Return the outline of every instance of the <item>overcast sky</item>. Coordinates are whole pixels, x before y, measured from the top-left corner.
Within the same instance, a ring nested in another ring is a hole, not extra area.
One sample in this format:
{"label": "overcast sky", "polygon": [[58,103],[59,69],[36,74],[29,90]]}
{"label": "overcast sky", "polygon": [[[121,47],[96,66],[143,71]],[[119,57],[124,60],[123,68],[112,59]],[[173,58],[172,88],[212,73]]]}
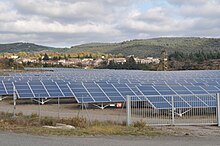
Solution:
{"label": "overcast sky", "polygon": [[46,45],[68,47],[73,45],[91,42],[116,42],[133,39],[148,38],[172,36],[188,36],[211,37],[220,37],[220,0],[0,0],[0,43],[8,43],[21,41],[24,42],[31,42]]}

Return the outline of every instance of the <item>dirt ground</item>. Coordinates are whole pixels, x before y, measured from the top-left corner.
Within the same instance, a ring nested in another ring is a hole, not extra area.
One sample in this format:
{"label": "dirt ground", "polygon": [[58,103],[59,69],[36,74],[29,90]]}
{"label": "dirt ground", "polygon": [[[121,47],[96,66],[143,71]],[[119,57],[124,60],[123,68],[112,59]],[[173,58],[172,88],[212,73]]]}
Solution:
{"label": "dirt ground", "polygon": [[[104,109],[104,110],[96,108],[92,109],[83,109],[78,105],[73,103],[69,104],[64,104],[62,103],[59,107],[57,103],[52,104],[47,104],[41,105],[37,104],[34,102],[28,103],[28,104],[25,102],[21,103],[17,103],[15,112],[17,113],[21,112],[26,115],[29,115],[35,113],[35,114],[39,114],[41,116],[49,116],[61,118],[78,116],[82,116],[90,120],[109,121],[107,120],[118,122],[125,122],[126,120],[126,114],[125,109],[109,108]],[[157,129],[168,135],[183,136],[197,136],[201,137],[206,136],[214,136],[219,137],[220,135],[220,127],[214,126],[153,126]],[[8,112],[13,113],[13,104],[11,100],[2,100],[4,101],[0,101],[0,112]]]}

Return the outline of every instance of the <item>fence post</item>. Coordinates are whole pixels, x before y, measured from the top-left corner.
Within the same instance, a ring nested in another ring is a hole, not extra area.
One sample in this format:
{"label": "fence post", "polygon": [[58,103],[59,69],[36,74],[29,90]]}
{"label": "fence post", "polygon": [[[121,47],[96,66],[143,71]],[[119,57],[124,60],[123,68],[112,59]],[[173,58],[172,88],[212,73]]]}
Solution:
{"label": "fence post", "polygon": [[131,97],[130,96],[126,96],[126,122],[127,126],[131,125]]}
{"label": "fence post", "polygon": [[217,126],[220,126],[220,93],[217,93],[216,96],[217,105],[216,106],[216,110],[217,122]]}
{"label": "fence post", "polygon": [[15,85],[13,85],[13,117],[15,117],[16,103],[16,92]]}
{"label": "fence post", "polygon": [[60,97],[58,97],[58,119],[60,119]]}
{"label": "fence post", "polygon": [[175,113],[174,100],[174,96],[172,96],[172,125],[176,124],[175,123],[175,118],[174,111]]}

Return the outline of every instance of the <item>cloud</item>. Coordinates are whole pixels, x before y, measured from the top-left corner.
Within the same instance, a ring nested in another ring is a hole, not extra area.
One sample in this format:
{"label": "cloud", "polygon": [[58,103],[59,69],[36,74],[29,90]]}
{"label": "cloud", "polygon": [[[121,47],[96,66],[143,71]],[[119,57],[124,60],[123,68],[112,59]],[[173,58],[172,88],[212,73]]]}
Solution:
{"label": "cloud", "polygon": [[220,2],[217,0],[192,0],[188,1],[180,0],[156,0],[158,1],[150,0],[119,0],[52,0],[13,0],[9,1],[0,1],[0,42],[10,42],[21,41],[38,43],[47,45],[64,46],[69,46],[85,42],[95,42],[100,41],[109,42],[120,41],[138,38],[147,38],[165,36],[196,36],[219,37],[220,31],[220,17]]}
{"label": "cloud", "polygon": [[64,24],[57,22],[47,22],[43,21],[40,19],[31,19],[29,20],[19,20],[15,22],[7,23],[2,23],[0,24],[1,30],[5,32],[18,33],[68,33],[86,33],[90,32],[99,33],[117,33],[117,30],[108,25],[87,24],[81,24],[83,25],[75,24]]}
{"label": "cloud", "polygon": [[56,20],[65,20],[69,19],[69,21],[76,21],[91,20],[95,21],[104,20],[106,19],[105,15],[105,9],[98,3],[93,3],[85,1],[81,1],[73,3],[62,1],[47,1],[41,0],[37,3],[33,0],[21,0],[17,1],[15,6],[18,10],[20,13],[24,14],[35,15],[43,17],[47,17],[48,19],[52,18]]}
{"label": "cloud", "polygon": [[156,7],[154,8],[149,9],[145,12],[131,12],[125,20],[125,27],[127,27],[127,29],[131,29],[135,30],[140,33],[142,32],[149,33],[168,33],[181,31],[186,29],[192,27],[193,23],[193,21],[189,20],[185,21],[181,19],[179,20],[177,20],[173,19],[171,14],[167,10],[162,8],[163,7]]}
{"label": "cloud", "polygon": [[220,14],[220,5],[208,4],[201,6],[184,6],[180,9],[180,13],[181,12],[183,16],[188,17],[199,17],[197,18],[206,17],[211,19],[215,18],[218,19]]}
{"label": "cloud", "polygon": [[208,3],[210,1],[214,1],[212,0],[189,0],[191,1],[187,0],[189,1],[183,0],[167,0],[167,2],[171,3],[169,4],[181,5],[179,6],[184,5],[196,5],[196,6],[200,5],[204,5]]}

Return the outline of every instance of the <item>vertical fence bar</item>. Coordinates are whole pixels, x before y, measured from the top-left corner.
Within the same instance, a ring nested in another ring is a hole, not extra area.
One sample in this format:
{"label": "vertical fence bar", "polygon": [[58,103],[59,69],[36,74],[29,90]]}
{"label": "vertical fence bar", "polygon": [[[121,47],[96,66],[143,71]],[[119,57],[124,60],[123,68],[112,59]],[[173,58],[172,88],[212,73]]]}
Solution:
{"label": "vertical fence bar", "polygon": [[127,126],[131,125],[131,100],[130,96],[126,96],[126,122]]}
{"label": "vertical fence bar", "polygon": [[172,96],[172,125],[176,124],[175,123],[175,118],[174,120],[175,116],[174,114],[176,113],[174,113],[175,111],[174,107],[175,109],[174,104],[174,96]]}
{"label": "vertical fence bar", "polygon": [[15,85],[13,85],[13,117],[15,117],[16,103],[16,90],[15,92],[16,88],[15,90]]}
{"label": "vertical fence bar", "polygon": [[217,102],[216,109],[217,121],[217,125],[220,126],[220,93],[217,93],[216,96],[216,100]]}
{"label": "vertical fence bar", "polygon": [[42,95],[38,94],[38,101],[39,99],[38,106],[38,110],[39,120],[39,124],[41,120],[41,107],[42,99],[40,98],[41,96]]}
{"label": "vertical fence bar", "polygon": [[60,97],[58,97],[58,120],[60,117]]}

